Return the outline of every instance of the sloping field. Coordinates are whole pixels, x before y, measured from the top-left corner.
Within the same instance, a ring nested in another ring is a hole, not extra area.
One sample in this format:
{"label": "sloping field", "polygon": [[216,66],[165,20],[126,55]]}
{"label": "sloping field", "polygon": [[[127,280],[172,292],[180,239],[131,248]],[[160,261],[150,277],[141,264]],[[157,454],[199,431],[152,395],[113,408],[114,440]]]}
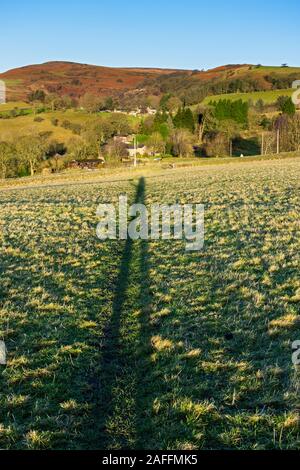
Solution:
{"label": "sloping field", "polygon": [[0,104],[0,113],[10,111],[17,108],[18,109],[25,109],[30,108],[30,105],[27,103],[20,101],[22,102],[9,102],[4,104]]}
{"label": "sloping field", "polygon": [[216,95],[206,97],[203,102],[204,104],[208,104],[212,101],[215,102],[226,99],[233,101],[236,101],[241,99],[245,102],[251,101],[255,104],[257,101],[262,100],[266,104],[271,104],[275,103],[280,96],[292,96],[294,89],[288,89],[286,90],[274,90],[257,92],[245,93],[235,93]]}
{"label": "sloping field", "polygon": [[[0,140],[14,140],[19,136],[20,136],[32,133],[48,133],[50,141],[54,139],[67,143],[72,138],[74,138],[74,133],[69,129],[62,127],[64,123],[68,121],[72,124],[78,124],[83,126],[89,122],[94,120],[97,115],[94,115],[81,110],[80,111],[66,110],[67,111],[44,112],[36,115],[32,114],[9,119],[0,119]],[[140,118],[133,116],[128,117],[128,118],[132,124],[139,122]],[[102,113],[99,115],[103,118],[112,116],[112,113]],[[58,121],[57,125],[53,125],[53,119]],[[11,110],[14,106],[10,105],[2,105],[5,106],[11,106]],[[2,109],[0,105],[0,114]]]}
{"label": "sloping field", "polygon": [[[39,121],[36,121],[34,115],[21,116],[11,119],[0,119],[0,140],[15,140],[19,136],[28,134],[45,133],[49,133],[49,139],[56,139],[60,141],[66,142],[74,136],[71,130],[63,128],[59,125],[55,127],[51,122],[51,118],[55,113],[44,113],[39,115]],[[68,114],[61,120],[68,119]],[[56,114],[60,117],[60,113]]]}
{"label": "sloping field", "polygon": [[[292,342],[299,338],[299,308],[300,294],[299,267],[300,159],[287,159],[282,161],[248,162],[188,169],[156,177],[106,183],[80,184],[73,186],[7,190],[0,195],[1,260],[0,269],[0,338],[5,340],[8,351],[8,365],[0,368],[0,447],[19,449],[90,449],[144,448],[149,449],[299,449],[299,371],[292,365]],[[117,202],[118,194],[127,192],[130,200],[142,203],[205,203],[206,236],[204,249],[199,252],[186,252],[184,241],[119,241],[101,242],[95,236],[97,220],[96,209],[99,202]]]}

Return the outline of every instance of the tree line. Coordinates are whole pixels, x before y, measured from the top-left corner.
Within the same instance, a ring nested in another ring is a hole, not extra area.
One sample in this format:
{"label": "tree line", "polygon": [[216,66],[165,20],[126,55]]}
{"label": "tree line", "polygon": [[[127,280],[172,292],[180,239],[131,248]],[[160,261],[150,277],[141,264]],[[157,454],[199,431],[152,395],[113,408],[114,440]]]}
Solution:
{"label": "tree line", "polygon": [[[139,140],[147,145],[149,154],[171,155],[180,157],[191,156],[196,152],[203,156],[220,156],[231,155],[233,143],[252,123],[255,118],[257,126],[265,133],[264,152],[274,152],[274,136],[278,137],[278,131],[280,131],[280,151],[299,150],[299,117],[291,98],[282,96],[278,100],[276,105],[280,113],[279,117],[270,119],[253,111],[249,104],[241,100],[231,101],[226,99],[211,103],[193,110],[178,100],[174,100],[174,95],[163,96],[160,105],[161,110],[154,115],[145,116],[139,121],[134,121],[124,114],[97,115],[83,124],[74,123],[66,119],[60,120],[54,116],[50,121],[54,127],[60,126],[71,131],[73,135],[67,142],[58,142],[52,138],[51,132],[39,132],[33,130],[24,135],[14,135],[0,142],[0,178],[32,174],[46,167],[58,169],[66,165],[73,159],[77,160],[104,159],[108,162],[117,163],[128,154],[126,145],[115,136],[137,134]],[[43,121],[43,117],[38,115],[33,119]]]}

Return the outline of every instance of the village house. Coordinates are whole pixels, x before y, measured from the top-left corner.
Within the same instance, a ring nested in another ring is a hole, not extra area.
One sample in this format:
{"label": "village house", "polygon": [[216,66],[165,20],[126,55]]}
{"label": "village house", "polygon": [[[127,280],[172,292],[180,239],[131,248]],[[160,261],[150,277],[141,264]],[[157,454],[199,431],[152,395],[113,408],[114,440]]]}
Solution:
{"label": "village house", "polygon": [[153,108],[148,107],[147,110],[147,114],[151,115],[155,115],[157,114],[157,110]]}
{"label": "village house", "polygon": [[134,136],[132,135],[117,135],[113,138],[115,142],[118,142],[123,143],[127,145],[131,144],[134,138]]}
{"label": "village house", "polygon": [[139,144],[135,150],[135,145],[128,145],[127,148],[128,153],[130,157],[134,157],[135,155],[136,154],[142,156],[146,154],[148,154],[148,147],[143,144]]}
{"label": "village house", "polygon": [[[128,157],[134,157],[135,155],[135,148],[132,142],[134,141],[134,135],[117,135],[113,138],[115,142],[119,142],[125,144],[128,153]],[[151,153],[150,152],[148,148],[145,144],[139,144],[136,149],[136,154],[141,156],[147,154]]]}
{"label": "village house", "polygon": [[157,112],[157,110],[153,108],[148,107],[144,109],[138,108],[135,110],[128,113],[126,113],[133,116],[144,115],[146,114],[151,115],[155,115]]}

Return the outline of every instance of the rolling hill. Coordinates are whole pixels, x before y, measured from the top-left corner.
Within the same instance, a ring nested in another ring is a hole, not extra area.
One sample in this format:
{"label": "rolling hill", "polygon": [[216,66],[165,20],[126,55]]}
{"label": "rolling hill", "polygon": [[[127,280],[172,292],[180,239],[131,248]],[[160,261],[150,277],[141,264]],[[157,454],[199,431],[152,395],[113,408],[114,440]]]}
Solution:
{"label": "rolling hill", "polygon": [[241,65],[227,65],[208,70],[182,70],[151,68],[114,68],[68,62],[48,62],[43,64],[31,65],[10,70],[0,75],[0,80],[4,80],[7,86],[8,100],[13,101],[25,100],[30,92],[38,89],[43,90],[47,93],[55,93],[61,96],[65,95],[77,99],[87,92],[96,96],[103,97],[112,96],[117,97],[135,93],[146,96],[151,94],[158,96],[169,93],[179,97],[188,105],[199,103],[208,96],[218,95],[230,93],[250,93],[263,91],[284,90],[290,88],[293,81],[300,78],[300,67],[271,67],[245,64]]}
{"label": "rolling hill", "polygon": [[8,96],[9,101],[24,100],[31,91],[39,89],[43,90],[47,93],[56,93],[62,96],[66,95],[78,98],[87,92],[99,96],[108,96],[117,92],[135,89],[146,79],[154,79],[161,75],[174,73],[176,71],[167,69],[123,68],[113,68],[67,62],[49,62],[39,65],[31,65],[10,70],[4,73],[0,74],[0,80],[6,81]]}

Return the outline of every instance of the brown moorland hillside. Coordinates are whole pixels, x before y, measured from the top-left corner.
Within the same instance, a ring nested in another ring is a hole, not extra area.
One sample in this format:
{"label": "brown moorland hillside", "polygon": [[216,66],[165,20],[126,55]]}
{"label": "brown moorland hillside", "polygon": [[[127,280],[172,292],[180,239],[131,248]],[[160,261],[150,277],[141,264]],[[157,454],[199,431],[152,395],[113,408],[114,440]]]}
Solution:
{"label": "brown moorland hillside", "polygon": [[116,68],[57,61],[13,69],[1,74],[0,79],[6,82],[9,101],[16,101],[25,100],[30,92],[36,90],[43,90],[47,93],[55,93],[61,96],[69,96],[77,99],[86,93],[101,97],[127,95],[138,92],[160,96],[165,93],[171,93],[180,97],[188,104],[199,103],[208,95],[237,92],[265,91],[275,89],[288,89],[294,80],[300,77],[300,67],[275,67],[245,64],[224,65],[210,70],[184,70],[149,68]]}
{"label": "brown moorland hillside", "polygon": [[154,79],[159,76],[175,72],[175,70],[168,69],[146,68],[115,68],[73,63],[69,62],[49,62],[43,64],[27,66],[10,70],[4,73],[0,74],[0,79],[5,81],[7,85],[8,99],[12,101],[20,100],[24,100],[29,92],[39,89],[43,90],[47,93],[56,93],[62,96],[66,95],[77,98],[88,92],[97,96],[107,96],[115,92],[136,89],[146,79]]}

